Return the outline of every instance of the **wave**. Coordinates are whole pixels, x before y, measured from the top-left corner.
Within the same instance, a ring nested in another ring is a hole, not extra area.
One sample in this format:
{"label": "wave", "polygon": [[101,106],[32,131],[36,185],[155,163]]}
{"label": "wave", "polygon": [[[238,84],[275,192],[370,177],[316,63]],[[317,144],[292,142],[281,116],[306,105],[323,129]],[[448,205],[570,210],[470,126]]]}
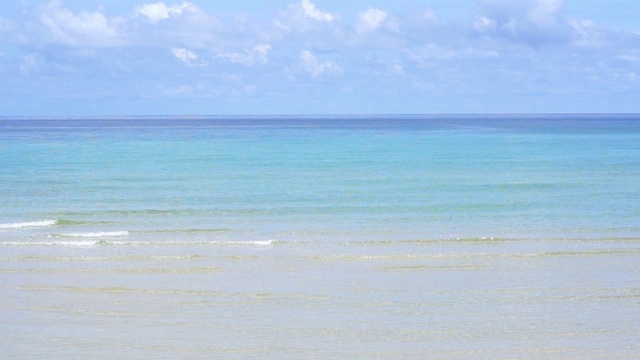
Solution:
{"label": "wave", "polygon": [[88,225],[104,225],[109,223],[105,221],[88,221],[78,220],[62,219],[58,219],[55,225],[58,226],[67,226]]}
{"label": "wave", "polygon": [[170,234],[174,233],[185,234],[211,233],[225,233],[234,232],[234,229],[220,228],[190,228],[188,229],[166,229],[148,230],[144,230],[134,231],[134,233],[143,234]]}
{"label": "wave", "polygon": [[[206,259],[207,256],[194,254],[195,255],[145,255],[141,254],[137,255],[131,254],[133,255],[108,255],[100,256],[70,255],[18,255],[0,256],[0,261],[18,261],[41,262],[104,262],[109,261],[113,262],[146,261],[190,261]],[[232,259],[237,257],[228,257]]]}
{"label": "wave", "polygon": [[162,246],[173,246],[196,245],[212,245],[210,246],[218,245],[241,246],[245,245],[254,246],[270,246],[279,242],[275,240],[255,240],[251,241],[229,240],[207,240],[185,241],[178,240],[174,241],[168,240],[170,241],[105,241],[105,244],[120,245],[139,245]]}
{"label": "wave", "polygon": [[259,241],[231,241],[221,242],[222,244],[235,245],[249,245],[266,246],[274,244],[277,241],[273,240],[263,240]]}
{"label": "wave", "polygon": [[[269,246],[278,242],[274,240],[238,241],[220,241],[216,240],[212,241],[133,241],[111,240],[104,239],[111,237],[124,237],[129,232],[113,232],[109,233],[91,233],[69,234],[62,236],[59,234],[54,237],[60,238],[64,237],[75,238],[80,238],[77,240],[58,240],[36,241],[0,241],[0,246],[77,246],[81,247],[92,246],[188,246],[192,245],[227,246]],[[104,234],[101,236],[93,236],[96,234]]]}
{"label": "wave", "polygon": [[51,237],[60,237],[81,238],[93,238],[116,237],[122,237],[130,235],[128,231],[112,231],[110,232],[97,232],[75,233],[53,234],[52,233]]}
{"label": "wave", "polygon": [[57,227],[75,226],[82,225],[103,225],[107,222],[95,221],[84,221],[78,220],[60,219],[55,220],[51,220],[31,221],[24,222],[4,223],[0,223],[0,230],[22,229],[27,228],[32,228]]}
{"label": "wave", "polygon": [[49,241],[6,241],[0,242],[0,246],[70,246],[85,247],[106,244],[106,242],[99,240],[87,240],[65,241],[58,241],[53,240]]}
{"label": "wave", "polygon": [[0,230],[7,229],[35,228],[48,227],[54,226],[58,224],[58,220],[45,220],[41,221],[22,222],[10,223],[4,223],[0,224]]}

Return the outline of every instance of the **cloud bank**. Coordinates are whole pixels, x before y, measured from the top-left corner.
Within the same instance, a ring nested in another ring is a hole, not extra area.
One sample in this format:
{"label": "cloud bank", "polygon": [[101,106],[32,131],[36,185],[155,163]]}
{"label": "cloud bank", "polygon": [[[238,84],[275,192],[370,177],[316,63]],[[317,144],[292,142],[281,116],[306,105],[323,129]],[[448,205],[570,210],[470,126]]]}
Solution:
{"label": "cloud bank", "polygon": [[[299,0],[259,16],[238,10],[234,17],[216,10],[216,4],[199,1],[179,1],[141,2],[115,12],[95,3],[54,0],[24,6],[20,13],[0,15],[0,71],[8,85],[1,92],[0,111],[11,113],[23,111],[18,106],[40,98],[51,104],[62,101],[63,94],[78,98],[94,92],[87,80],[102,84],[93,99],[96,108],[119,96],[150,99],[147,105],[137,107],[128,100],[122,100],[122,112],[149,112],[174,94],[200,97],[193,111],[216,112],[235,112],[234,103],[244,97],[251,111],[295,112],[305,108],[318,112],[527,112],[584,111],[640,110],[637,91],[640,71],[640,28],[613,28],[588,17],[573,15],[569,4],[561,0],[479,0],[474,9],[461,8],[457,17],[440,15],[439,9],[422,6],[402,7],[393,2],[373,6],[364,2],[329,9],[321,1]],[[25,78],[49,81],[49,90],[25,85]],[[297,109],[287,98],[297,98],[293,103],[309,104]],[[206,107],[215,98],[220,108]],[[179,104],[174,112],[183,111],[185,104]]]}

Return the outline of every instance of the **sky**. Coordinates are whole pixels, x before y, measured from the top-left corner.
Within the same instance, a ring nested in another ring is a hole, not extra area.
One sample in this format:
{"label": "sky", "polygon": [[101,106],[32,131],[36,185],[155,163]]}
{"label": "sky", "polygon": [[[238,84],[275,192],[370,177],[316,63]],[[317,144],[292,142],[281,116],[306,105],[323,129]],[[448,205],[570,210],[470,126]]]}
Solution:
{"label": "sky", "polygon": [[3,2],[0,8],[0,116],[193,115],[293,114],[583,113],[640,113],[640,0],[567,0],[291,0],[177,1],[85,0],[17,1]]}

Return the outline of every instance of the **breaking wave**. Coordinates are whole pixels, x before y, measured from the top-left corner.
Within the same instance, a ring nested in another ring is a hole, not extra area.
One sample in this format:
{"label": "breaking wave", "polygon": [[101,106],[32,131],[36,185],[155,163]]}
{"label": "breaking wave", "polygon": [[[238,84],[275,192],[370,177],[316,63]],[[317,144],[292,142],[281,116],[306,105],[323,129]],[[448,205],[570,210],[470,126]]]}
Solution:
{"label": "breaking wave", "polygon": [[122,237],[130,235],[128,231],[111,231],[109,232],[93,232],[73,233],[53,234],[52,237],[61,238],[67,237],[70,238],[94,238],[117,237]]}
{"label": "breaking wave", "polygon": [[[0,241],[0,246],[76,246],[80,247],[93,246],[174,246],[197,245],[224,246],[269,246],[278,242],[274,240],[238,241],[138,241],[112,240],[108,238],[116,238],[120,236],[126,236],[128,232],[122,232],[100,233],[66,234],[65,236],[56,235],[54,239],[43,241]],[[98,234],[103,234],[102,236],[94,236]],[[65,237],[71,239],[63,240]],[[111,234],[110,236],[104,234]]]}
{"label": "breaking wave", "polygon": [[22,222],[8,223],[0,223],[0,230],[7,229],[35,228],[47,227],[54,226],[58,224],[58,220],[45,220],[41,221]]}

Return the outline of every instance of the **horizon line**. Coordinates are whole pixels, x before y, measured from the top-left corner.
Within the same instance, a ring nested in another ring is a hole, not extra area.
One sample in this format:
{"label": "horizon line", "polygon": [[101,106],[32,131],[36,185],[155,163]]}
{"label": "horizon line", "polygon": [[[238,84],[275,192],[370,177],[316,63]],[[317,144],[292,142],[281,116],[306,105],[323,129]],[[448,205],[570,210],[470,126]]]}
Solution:
{"label": "horizon line", "polygon": [[263,118],[270,118],[277,117],[290,118],[301,117],[305,118],[322,117],[334,118],[345,117],[389,117],[393,116],[408,117],[417,117],[422,116],[427,117],[446,116],[444,117],[463,116],[495,116],[499,117],[512,116],[617,116],[632,116],[636,115],[640,116],[640,112],[565,112],[533,113],[507,113],[488,112],[484,113],[318,113],[298,114],[294,113],[264,114],[253,113],[245,114],[146,114],[142,115],[138,114],[96,114],[52,115],[0,115],[0,120],[36,118],[43,119],[55,119],[104,118],[142,118],[159,117],[166,118],[173,117],[196,118],[240,118],[244,117]]}

